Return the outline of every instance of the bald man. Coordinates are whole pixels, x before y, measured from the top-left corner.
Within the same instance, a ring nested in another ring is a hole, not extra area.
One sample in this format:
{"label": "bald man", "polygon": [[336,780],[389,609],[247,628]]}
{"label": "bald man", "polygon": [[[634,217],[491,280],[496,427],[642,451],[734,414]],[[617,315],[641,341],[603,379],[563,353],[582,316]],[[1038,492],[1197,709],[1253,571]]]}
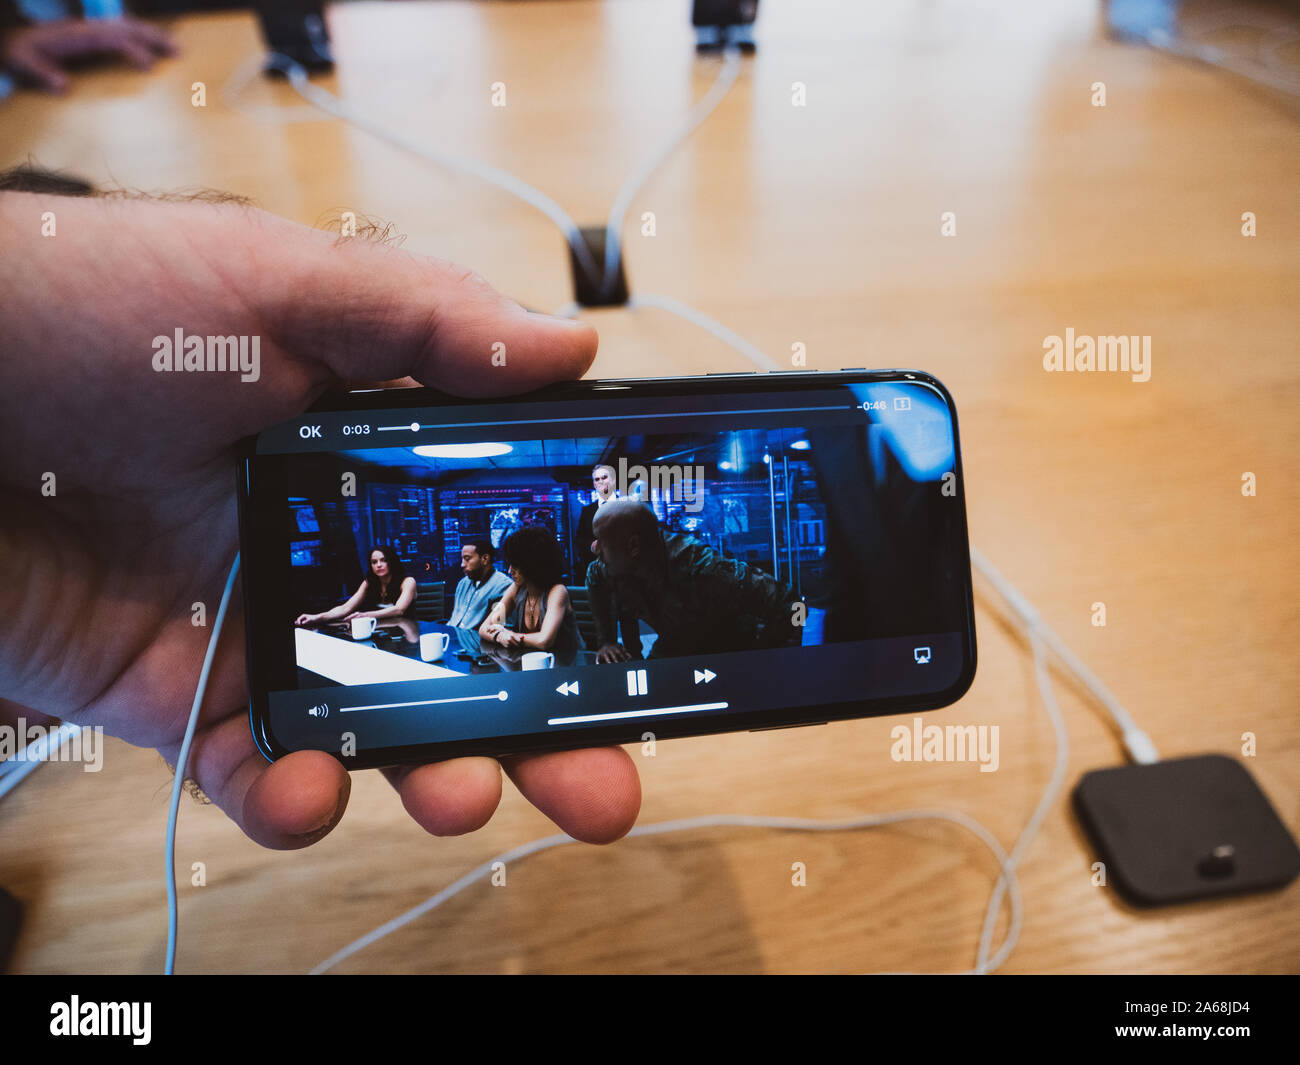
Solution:
{"label": "bald man", "polygon": [[600,508],[593,522],[593,552],[597,557],[586,573],[590,600],[599,639],[597,662],[625,661],[629,656],[627,649],[615,641],[614,605],[651,625],[658,637],[650,657],[716,653],[796,644],[798,631],[793,623],[796,598],[786,585],[746,563],[726,558],[687,535],[664,532],[651,508],[633,499],[615,499]]}

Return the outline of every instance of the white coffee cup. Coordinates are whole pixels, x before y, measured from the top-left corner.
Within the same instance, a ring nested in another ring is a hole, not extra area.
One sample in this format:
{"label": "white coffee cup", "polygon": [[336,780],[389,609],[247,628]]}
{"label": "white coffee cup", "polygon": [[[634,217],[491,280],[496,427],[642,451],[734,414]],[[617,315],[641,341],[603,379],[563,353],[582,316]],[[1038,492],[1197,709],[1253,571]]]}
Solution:
{"label": "white coffee cup", "polygon": [[367,616],[355,618],[351,619],[351,634],[353,639],[358,640],[368,639],[375,632],[377,624],[376,618]]}
{"label": "white coffee cup", "polygon": [[449,646],[450,638],[448,634],[436,632],[420,634],[419,641],[420,656],[423,661],[430,662],[441,659]]}
{"label": "white coffee cup", "polygon": [[554,653],[539,651],[523,654],[521,661],[523,670],[536,670],[553,668],[555,660]]}

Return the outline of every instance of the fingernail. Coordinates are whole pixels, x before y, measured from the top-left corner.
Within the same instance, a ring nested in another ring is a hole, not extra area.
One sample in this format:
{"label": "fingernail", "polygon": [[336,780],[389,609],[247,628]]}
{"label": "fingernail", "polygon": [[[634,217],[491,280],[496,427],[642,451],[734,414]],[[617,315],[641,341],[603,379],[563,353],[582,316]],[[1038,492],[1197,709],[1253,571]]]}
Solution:
{"label": "fingernail", "polygon": [[350,786],[340,791],[334,809],[324,822],[315,828],[303,833],[290,834],[290,838],[305,843],[313,843],[326,834],[341,820],[350,790]]}

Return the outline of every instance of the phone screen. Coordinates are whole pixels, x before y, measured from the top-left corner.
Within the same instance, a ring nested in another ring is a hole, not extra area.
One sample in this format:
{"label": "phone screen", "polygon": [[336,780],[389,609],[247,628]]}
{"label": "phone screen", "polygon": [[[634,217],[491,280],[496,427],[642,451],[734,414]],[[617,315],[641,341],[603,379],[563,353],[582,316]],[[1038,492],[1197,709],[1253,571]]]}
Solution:
{"label": "phone screen", "polygon": [[975,652],[969,557],[955,416],[947,390],[926,374],[892,371],[629,382],[583,382],[512,400],[454,400],[422,389],[351,395],[347,410],[320,410],[263,432],[251,447],[241,475],[241,530],[254,733],[268,758],[303,748],[330,750],[354,768],[475,753],[496,754],[800,724],[942,706],[961,696],[974,678]]}

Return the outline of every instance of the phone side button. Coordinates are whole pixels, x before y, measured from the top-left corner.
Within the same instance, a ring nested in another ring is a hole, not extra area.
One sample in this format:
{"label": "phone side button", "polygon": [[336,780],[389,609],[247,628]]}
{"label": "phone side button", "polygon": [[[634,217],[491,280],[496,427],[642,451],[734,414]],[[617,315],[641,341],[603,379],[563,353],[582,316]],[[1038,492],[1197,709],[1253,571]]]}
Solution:
{"label": "phone side button", "polygon": [[828,724],[824,721],[822,722],[808,722],[779,726],[768,726],[747,730],[750,732],[769,731],[794,728],[818,726]]}

